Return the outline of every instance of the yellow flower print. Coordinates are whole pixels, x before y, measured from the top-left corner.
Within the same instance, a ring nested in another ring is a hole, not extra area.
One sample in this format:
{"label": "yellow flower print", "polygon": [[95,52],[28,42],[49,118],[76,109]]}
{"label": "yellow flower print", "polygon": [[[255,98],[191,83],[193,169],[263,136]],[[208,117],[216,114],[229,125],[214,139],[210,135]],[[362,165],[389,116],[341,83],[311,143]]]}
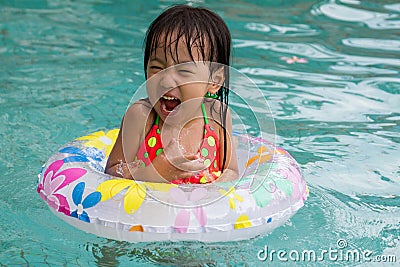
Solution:
{"label": "yellow flower print", "polygon": [[114,129],[112,130],[111,130],[106,133],[102,131],[95,132],[89,135],[78,138],[75,140],[83,140],[88,141],[83,144],[87,147],[92,147],[96,148],[105,152],[105,156],[108,157],[114,145],[118,135],[119,131],[119,129]]}
{"label": "yellow flower print", "polygon": [[229,201],[229,205],[231,209],[235,209],[236,207],[236,205],[235,200],[241,202],[243,202],[243,198],[235,193],[235,188],[231,187],[230,187],[228,191],[227,191],[223,189],[219,189],[219,192],[224,196],[228,196],[230,198]]}
{"label": "yellow flower print", "polygon": [[248,216],[244,214],[241,214],[237,219],[234,225],[234,229],[239,229],[251,227],[252,225],[251,221],[250,221]]}
{"label": "yellow flower print", "polygon": [[96,190],[102,194],[101,202],[111,199],[124,189],[128,188],[124,196],[124,209],[127,214],[131,214],[135,212],[139,209],[147,195],[147,191],[146,187],[151,189],[160,191],[167,192],[173,187],[178,187],[174,184],[150,183],[146,182],[138,183],[136,181],[128,179],[112,179],[101,183]]}

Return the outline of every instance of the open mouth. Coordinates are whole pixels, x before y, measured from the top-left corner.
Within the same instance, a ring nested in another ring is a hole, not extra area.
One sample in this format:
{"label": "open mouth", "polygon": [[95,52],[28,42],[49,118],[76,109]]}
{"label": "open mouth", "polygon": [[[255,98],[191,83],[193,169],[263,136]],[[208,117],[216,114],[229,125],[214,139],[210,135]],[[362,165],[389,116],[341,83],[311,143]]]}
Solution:
{"label": "open mouth", "polygon": [[160,98],[161,110],[164,114],[168,116],[181,102],[178,98],[171,96],[167,96],[165,95]]}

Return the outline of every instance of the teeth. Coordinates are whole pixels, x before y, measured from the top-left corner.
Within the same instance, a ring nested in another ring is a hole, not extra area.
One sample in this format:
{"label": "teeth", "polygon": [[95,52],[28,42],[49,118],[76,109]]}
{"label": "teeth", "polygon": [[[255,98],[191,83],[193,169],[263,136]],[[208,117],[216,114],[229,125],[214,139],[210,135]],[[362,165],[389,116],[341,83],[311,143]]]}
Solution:
{"label": "teeth", "polygon": [[163,99],[168,100],[177,100],[177,98],[173,97],[166,96],[162,96]]}

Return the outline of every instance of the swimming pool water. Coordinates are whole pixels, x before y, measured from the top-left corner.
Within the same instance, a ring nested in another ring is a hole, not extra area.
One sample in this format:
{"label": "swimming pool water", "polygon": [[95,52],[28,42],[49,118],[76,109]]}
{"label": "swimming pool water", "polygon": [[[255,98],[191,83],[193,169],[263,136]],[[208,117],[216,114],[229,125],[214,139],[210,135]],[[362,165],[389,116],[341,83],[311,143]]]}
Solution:
{"label": "swimming pool water", "polygon": [[[36,176],[41,166],[58,147],[76,137],[95,131],[117,127],[133,93],[143,83],[142,43],[146,26],[165,8],[176,1],[109,1],[105,0],[63,1],[58,0],[26,1],[5,0],[0,5],[0,266],[153,266],[160,265],[222,266],[295,265],[380,265],[385,259],[387,266],[396,265],[387,261],[400,261],[400,40],[400,4],[395,1],[332,0],[328,1],[187,1],[211,8],[225,19],[233,35],[233,67],[250,77],[264,93],[273,113],[277,131],[276,142],[291,153],[300,164],[310,189],[310,196],[305,205],[292,219],[269,235],[242,242],[207,244],[189,242],[134,244],[109,240],[80,232],[54,217],[36,193]],[[296,251],[312,250],[319,252],[330,249],[338,251],[339,256],[351,250],[362,252],[371,251],[370,257],[363,261],[341,259],[327,256],[321,261],[293,260]],[[266,247],[270,250],[285,251],[288,263],[275,257],[260,261],[257,254]],[[256,129],[256,122],[249,120],[247,127]]]}

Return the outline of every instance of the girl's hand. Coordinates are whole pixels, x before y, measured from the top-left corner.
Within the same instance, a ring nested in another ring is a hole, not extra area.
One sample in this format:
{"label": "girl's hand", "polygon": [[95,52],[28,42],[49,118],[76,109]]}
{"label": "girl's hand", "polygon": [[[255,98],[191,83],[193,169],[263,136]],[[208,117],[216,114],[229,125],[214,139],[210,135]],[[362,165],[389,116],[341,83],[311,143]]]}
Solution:
{"label": "girl's hand", "polygon": [[168,181],[172,181],[179,178],[183,178],[190,177],[205,169],[203,162],[199,154],[184,155],[179,147],[177,140],[173,138],[159,155],[154,159],[152,163],[153,167],[159,176],[163,178]]}

